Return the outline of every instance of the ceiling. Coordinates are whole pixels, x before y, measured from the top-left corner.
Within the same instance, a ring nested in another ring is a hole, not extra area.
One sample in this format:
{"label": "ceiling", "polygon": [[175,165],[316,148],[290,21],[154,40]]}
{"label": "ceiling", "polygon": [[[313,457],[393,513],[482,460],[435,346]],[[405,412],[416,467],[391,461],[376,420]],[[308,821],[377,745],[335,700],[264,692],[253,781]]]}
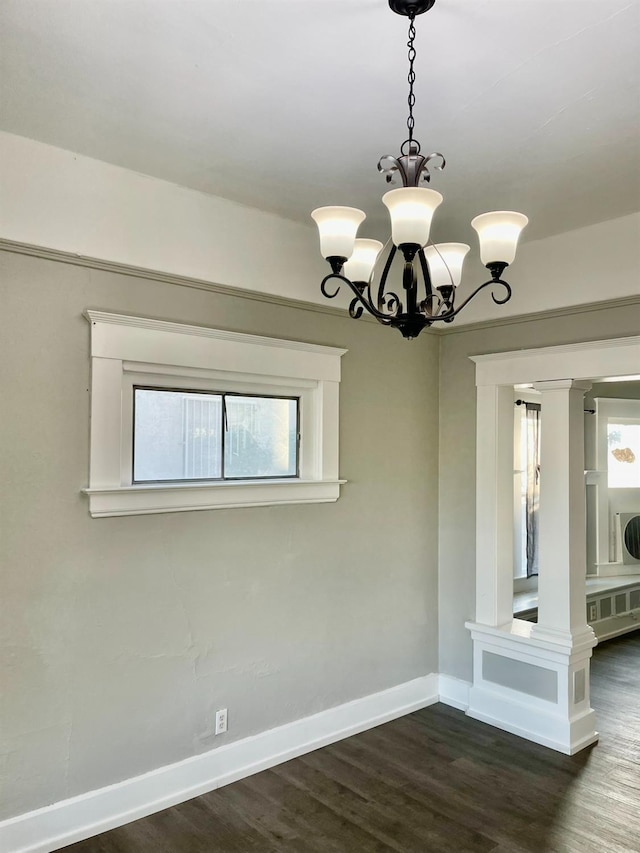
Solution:
{"label": "ceiling", "polygon": [[[310,209],[327,204],[352,204],[370,213],[360,235],[382,236],[387,214],[379,199],[386,186],[376,167],[380,155],[396,154],[406,135],[406,20],[390,12],[386,0],[4,0],[0,6],[0,129],[309,223]],[[433,10],[417,19],[416,135],[426,152],[441,151],[448,161],[444,172],[435,174],[431,185],[446,196],[434,222],[434,238],[472,242],[471,217],[487,209],[517,209],[531,217],[527,238],[540,238],[640,210],[640,2],[628,0],[437,0]]]}

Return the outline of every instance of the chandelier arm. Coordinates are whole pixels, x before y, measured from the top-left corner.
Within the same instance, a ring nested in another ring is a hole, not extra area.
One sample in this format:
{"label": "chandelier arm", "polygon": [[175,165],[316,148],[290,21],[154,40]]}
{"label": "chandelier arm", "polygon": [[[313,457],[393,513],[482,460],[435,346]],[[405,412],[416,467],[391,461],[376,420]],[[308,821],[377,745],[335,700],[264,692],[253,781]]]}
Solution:
{"label": "chandelier arm", "polygon": [[[360,307],[362,306],[377,319],[381,322],[387,324],[393,317],[377,310],[371,301],[367,299],[355,283],[344,276],[340,274],[332,272],[323,279],[321,283],[321,290],[323,294],[329,298],[335,298],[340,290],[340,284],[332,295],[326,291],[326,283],[332,279],[336,279],[345,284],[351,289],[355,297],[352,301],[349,307],[349,313],[354,316],[353,312],[357,311],[356,305],[360,302]],[[358,316],[362,316],[361,312]]]}
{"label": "chandelier arm", "polygon": [[424,248],[421,248],[418,253],[419,260],[426,291],[426,299],[429,300],[434,294],[430,273],[424,250]]}
{"label": "chandelier arm", "polygon": [[337,275],[332,273],[324,278],[321,283],[320,287],[322,295],[327,298],[331,299],[335,298],[338,294],[340,290],[340,286],[338,285],[334,293],[329,293],[326,288],[326,283]]}
{"label": "chandelier arm", "polygon": [[378,287],[377,298],[377,307],[379,312],[382,312],[385,307],[385,299],[387,309],[390,305],[397,304],[395,314],[390,316],[398,316],[402,311],[402,303],[398,296],[392,292],[385,294],[385,289],[387,280],[391,266],[398,248],[393,245],[385,263]]}
{"label": "chandelier arm", "polygon": [[350,317],[353,319],[358,319],[364,314],[364,308],[361,304],[360,305],[355,297],[351,302],[348,309]]}
{"label": "chandelier arm", "polygon": [[[365,289],[357,293],[358,300],[366,309],[370,313],[383,324],[388,324],[397,315],[397,311],[393,314],[378,309],[374,306],[369,283]],[[387,304],[383,308],[398,302],[398,298],[395,294],[391,293],[387,295]],[[353,285],[352,290],[356,289],[358,285]]]}
{"label": "chandelier arm", "polygon": [[441,297],[435,293],[431,293],[420,303],[419,308],[422,314],[429,319],[429,321],[438,318],[438,314],[444,303]]}
{"label": "chandelier arm", "polygon": [[412,315],[417,314],[417,279],[413,262],[413,259],[405,259],[403,274],[403,287],[406,292],[407,314]]}
{"label": "chandelier arm", "polygon": [[505,297],[500,299],[492,294],[493,301],[497,304],[505,304],[511,298],[512,292],[511,287],[507,282],[500,279],[492,279],[482,284],[463,302],[456,309],[446,313],[434,316],[433,321],[440,320],[447,322],[451,322],[462,310],[480,291],[489,286],[494,285],[500,285],[505,288],[506,292]]}
{"label": "chandelier arm", "polygon": [[506,282],[500,279],[494,279],[491,283],[496,283],[502,285],[506,290],[506,294],[504,298],[500,299],[496,298],[495,294],[491,294],[494,303],[499,305],[504,304],[510,300],[512,294],[512,290],[510,285]]}

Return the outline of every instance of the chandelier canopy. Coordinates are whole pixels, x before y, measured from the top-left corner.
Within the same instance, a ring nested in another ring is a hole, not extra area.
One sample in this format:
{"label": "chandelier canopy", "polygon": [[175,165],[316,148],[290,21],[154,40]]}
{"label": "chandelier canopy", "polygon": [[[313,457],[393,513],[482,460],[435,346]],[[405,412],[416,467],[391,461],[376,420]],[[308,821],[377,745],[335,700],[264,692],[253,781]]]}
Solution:
{"label": "chandelier canopy", "polygon": [[[356,319],[362,316],[365,310],[383,324],[399,329],[405,338],[413,339],[426,327],[436,322],[449,323],[484,288],[492,286],[502,288],[500,297],[491,292],[495,304],[505,304],[511,298],[511,286],[501,278],[506,267],[514,261],[519,235],[529,220],[523,214],[510,211],[495,211],[476,216],[471,223],[479,238],[481,259],[491,276],[456,307],[455,302],[456,290],[461,280],[463,261],[470,247],[462,243],[431,243],[429,238],[433,214],[444,199],[440,193],[422,185],[431,181],[430,168],[441,172],[445,167],[445,158],[438,152],[423,156],[419,142],[414,138],[415,18],[432,7],[436,0],[389,0],[389,6],[395,12],[408,18],[409,97],[408,138],[402,143],[399,156],[384,155],[377,166],[388,183],[402,182],[402,186],[385,193],[382,198],[391,218],[391,236],[385,247],[377,240],[356,238],[358,227],[367,216],[363,211],[350,207],[324,207],[314,210],[311,215],[319,229],[321,253],[330,264],[331,272],[321,282],[321,291],[326,298],[335,298],[344,282],[355,295],[349,307],[349,314]],[[404,262],[402,281],[403,296],[386,287],[394,259],[399,250]],[[331,292],[327,286],[332,280],[338,284]],[[382,271],[376,279],[380,265]]]}

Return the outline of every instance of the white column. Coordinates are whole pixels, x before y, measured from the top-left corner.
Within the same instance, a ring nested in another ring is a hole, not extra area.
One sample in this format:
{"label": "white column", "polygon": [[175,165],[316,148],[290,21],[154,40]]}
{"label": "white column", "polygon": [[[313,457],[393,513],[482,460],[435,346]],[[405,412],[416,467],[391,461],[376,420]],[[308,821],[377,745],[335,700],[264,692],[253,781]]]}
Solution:
{"label": "white column", "polygon": [[478,386],[477,504],[477,621],[465,623],[472,636],[474,651],[473,683],[469,691],[468,715],[570,755],[598,740],[589,694],[589,663],[596,636],[586,622],[586,566],[583,395],[590,383],[569,380],[551,381],[534,385],[542,394],[540,507],[539,624],[511,619],[513,464],[513,388],[504,386]]}
{"label": "white column", "polygon": [[476,535],[476,622],[491,626],[503,626],[511,623],[513,616],[513,462],[514,407],[512,386],[478,386],[477,392]]}
{"label": "white column", "polygon": [[533,384],[541,394],[541,450],[539,536],[538,622],[532,635],[561,641],[571,646],[575,642],[593,638],[593,633],[586,621],[586,526],[584,460],[584,393],[591,388],[591,382],[571,380],[556,380]]}

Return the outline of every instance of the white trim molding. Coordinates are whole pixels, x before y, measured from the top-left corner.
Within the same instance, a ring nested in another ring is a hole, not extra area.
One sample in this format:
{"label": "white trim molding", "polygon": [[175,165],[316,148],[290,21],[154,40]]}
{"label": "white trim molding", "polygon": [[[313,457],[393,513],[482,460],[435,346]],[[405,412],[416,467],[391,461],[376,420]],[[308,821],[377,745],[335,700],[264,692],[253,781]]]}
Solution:
{"label": "white trim molding", "polygon": [[[107,260],[92,256],[0,237],[0,251],[60,263],[165,283],[180,287],[184,287],[306,311],[315,312],[343,318],[348,316],[347,306],[334,306],[318,302],[311,302],[300,297],[287,296],[218,283],[214,281],[113,260]],[[631,295],[526,313],[470,322],[460,321],[445,328],[429,327],[422,332],[426,335],[450,335],[514,324],[526,323],[557,317],[573,316],[608,309],[636,307],[640,302],[640,296]],[[376,319],[370,315],[363,315],[359,322],[376,323]]]}
{"label": "white trim molding", "polygon": [[594,463],[596,469],[585,472],[587,485],[593,487],[594,500],[588,511],[590,521],[595,531],[594,542],[590,563],[595,565],[597,575],[602,577],[640,574],[640,562],[633,564],[624,564],[622,554],[622,544],[616,522],[616,513],[640,510],[640,490],[632,487],[622,488],[609,487],[609,463],[608,426],[610,422],[623,423],[631,421],[640,422],[640,400],[606,397],[595,397]]}
{"label": "white trim molding", "polygon": [[133,821],[256,773],[309,752],[438,702],[438,676],[434,673],[404,683],[204,753],[103,788],[0,822],[0,849],[5,853],[47,853]]}
{"label": "white trim molding", "polygon": [[467,711],[469,704],[469,692],[472,686],[469,682],[444,674],[439,674],[439,701],[444,704],[462,711]]}
{"label": "white trim molding", "polygon": [[540,381],[571,379],[586,379],[596,382],[609,377],[637,375],[640,362],[640,336],[627,337],[490,354],[469,356],[476,365],[476,385],[508,385],[529,384]]}
{"label": "white trim molding", "polygon": [[[334,360],[347,352],[347,350],[292,340],[285,340],[169,321],[110,313],[88,309],[85,314],[90,323],[133,329],[146,329],[157,332],[167,332],[183,336],[188,335],[255,347],[266,347],[282,350],[292,350],[316,354],[325,358],[330,366],[327,374],[339,378],[339,361]],[[95,339],[96,356],[99,348],[103,347],[102,354],[106,357],[119,357],[135,359],[140,353],[140,347],[145,347],[145,355],[149,352],[149,346],[154,343],[162,345],[163,341],[153,340],[145,341],[139,337],[127,336],[120,339],[108,335]],[[178,351],[174,347],[170,353],[171,360],[175,359]],[[190,353],[187,361],[189,366],[193,366],[193,357]],[[126,355],[121,348],[125,345],[131,348]],[[269,365],[269,369],[260,372],[271,373],[274,365]],[[306,367],[301,372],[304,376],[308,369]]]}
{"label": "white trim molding", "polygon": [[[340,360],[347,350],[303,342],[283,340],[159,320],[88,310],[85,314],[91,325],[91,452],[88,494],[90,514],[95,517],[337,501],[342,483],[338,473],[338,445]],[[239,392],[298,397],[300,408],[300,452],[299,477],[258,480],[134,484],[132,479],[133,387],[137,383],[157,387]]]}
{"label": "white trim molding", "polygon": [[266,506],[308,503],[324,503],[335,502],[339,495],[339,488],[346,480],[322,481],[296,479],[229,481],[216,483],[148,484],[98,489],[87,488],[83,491],[90,497],[91,517],[101,517],[163,513],[167,512]]}
{"label": "white trim molding", "polygon": [[[476,621],[467,623],[474,647],[473,684],[469,692],[468,715],[564,753],[573,753],[596,741],[595,715],[589,704],[589,671],[591,652],[597,640],[586,620],[586,583],[584,440],[583,396],[590,382],[612,377],[637,375],[640,362],[640,336],[475,356],[477,396],[477,437],[476,506]],[[545,425],[542,435],[540,526],[539,622],[535,625],[512,618],[513,487],[513,386],[532,385],[540,389]]]}

